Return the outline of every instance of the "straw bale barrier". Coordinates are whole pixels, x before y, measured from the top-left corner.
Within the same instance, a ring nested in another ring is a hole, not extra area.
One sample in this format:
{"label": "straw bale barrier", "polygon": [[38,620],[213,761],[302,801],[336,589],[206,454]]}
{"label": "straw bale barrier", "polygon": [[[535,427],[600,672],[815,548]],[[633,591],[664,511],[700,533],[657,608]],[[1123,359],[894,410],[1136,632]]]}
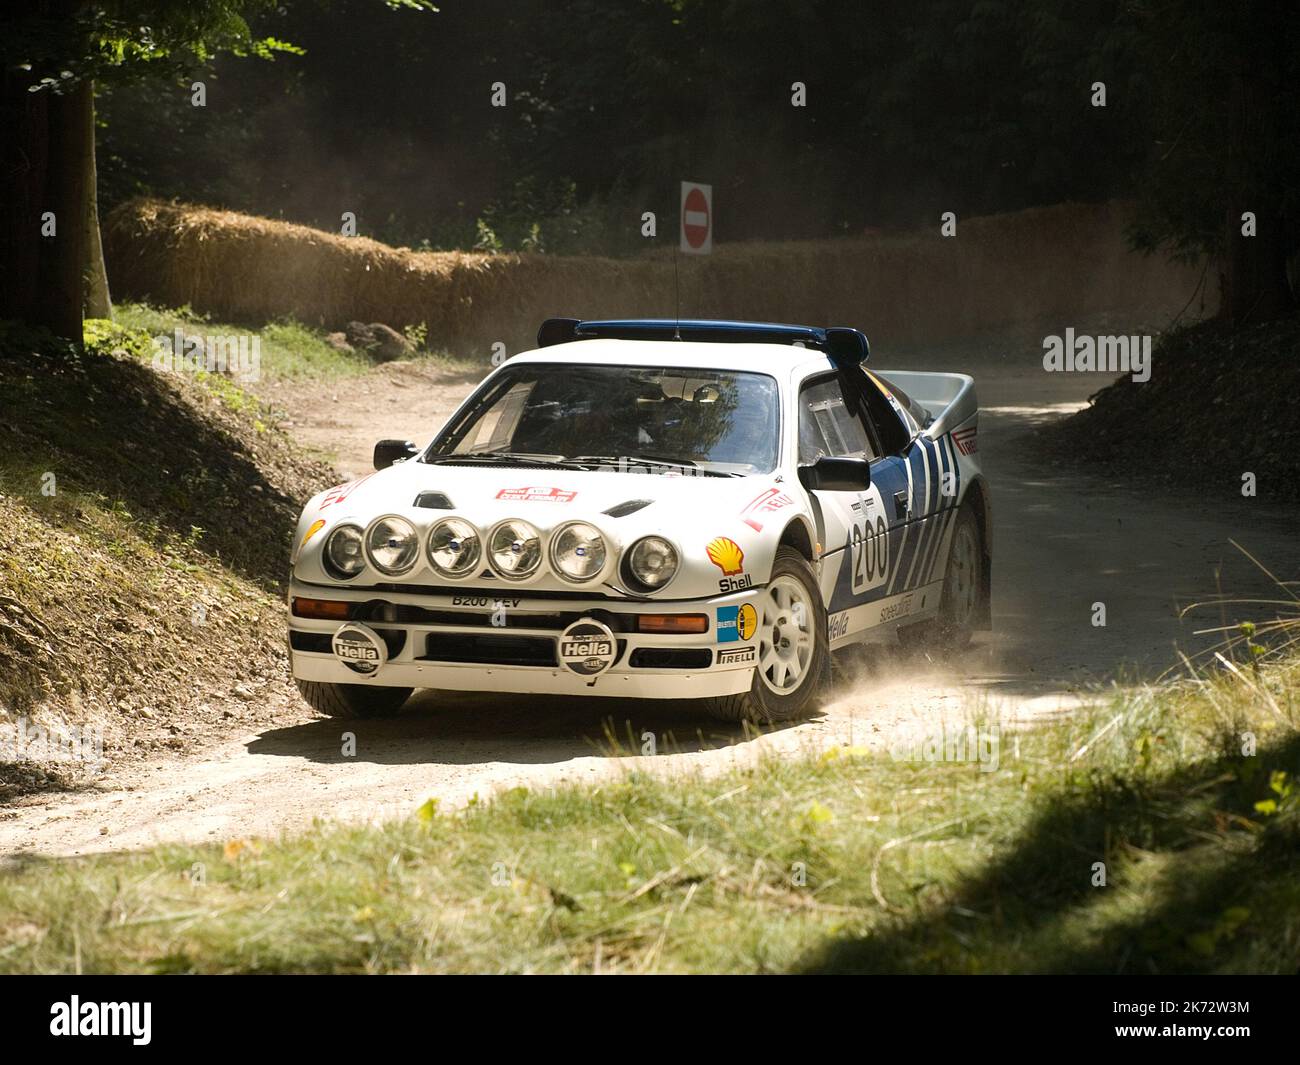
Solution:
{"label": "straw bale barrier", "polygon": [[[116,208],[105,224],[105,248],[114,295],[192,309],[252,325],[286,315],[336,330],[352,319],[401,327],[426,322],[430,343],[465,354],[488,353],[496,340],[514,351],[530,345],[538,323],[546,317],[673,316],[675,263],[665,248],[630,258],[414,251],[235,212],[139,199]],[[1180,313],[1201,277],[1201,269],[1132,253],[1123,240],[1126,206],[1069,204],[959,221],[955,239],[933,230],[872,237],[802,242],[719,244],[711,257],[678,257],[681,316],[724,317],[861,326],[877,344],[933,343],[1033,321],[1059,321],[1063,327],[1102,312],[1122,321],[1158,323]]]}

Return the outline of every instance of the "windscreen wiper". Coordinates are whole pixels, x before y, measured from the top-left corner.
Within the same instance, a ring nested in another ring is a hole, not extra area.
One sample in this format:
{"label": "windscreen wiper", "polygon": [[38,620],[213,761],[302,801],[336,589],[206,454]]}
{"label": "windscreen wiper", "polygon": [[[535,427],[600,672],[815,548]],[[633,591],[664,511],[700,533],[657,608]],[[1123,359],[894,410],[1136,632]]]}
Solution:
{"label": "windscreen wiper", "polygon": [[536,454],[500,451],[481,451],[427,456],[424,461],[433,464],[444,464],[459,463],[482,464],[503,463],[554,466],[566,465],[566,461],[562,455],[546,454]]}
{"label": "windscreen wiper", "polygon": [[570,458],[566,461],[573,464],[588,465],[615,466],[622,464],[630,464],[645,467],[665,467],[688,471],[693,475],[720,477],[735,477],[744,476],[737,472],[702,467],[693,460],[657,456],[642,453],[637,455],[625,456],[609,456],[589,455]]}

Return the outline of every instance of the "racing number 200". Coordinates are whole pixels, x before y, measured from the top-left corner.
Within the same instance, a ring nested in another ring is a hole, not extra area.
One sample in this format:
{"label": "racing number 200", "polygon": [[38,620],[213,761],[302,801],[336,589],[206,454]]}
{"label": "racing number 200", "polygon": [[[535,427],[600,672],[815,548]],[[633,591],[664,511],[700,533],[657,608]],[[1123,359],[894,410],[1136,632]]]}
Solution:
{"label": "racing number 200", "polygon": [[849,547],[851,559],[852,590],[856,594],[876,587],[884,582],[888,567],[888,526],[883,516],[877,516],[874,524],[868,519],[851,526]]}

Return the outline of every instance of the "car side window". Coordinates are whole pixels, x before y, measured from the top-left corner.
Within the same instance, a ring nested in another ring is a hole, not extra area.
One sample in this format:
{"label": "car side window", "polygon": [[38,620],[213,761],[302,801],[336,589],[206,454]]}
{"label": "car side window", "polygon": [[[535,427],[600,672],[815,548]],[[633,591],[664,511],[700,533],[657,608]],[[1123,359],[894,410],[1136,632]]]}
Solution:
{"label": "car side window", "polygon": [[801,464],[811,464],[821,456],[863,458],[871,461],[878,457],[872,438],[856,409],[848,406],[839,377],[833,375],[813,381],[801,390],[799,400],[799,460]]}
{"label": "car side window", "polygon": [[861,372],[860,383],[865,404],[874,432],[874,438],[880,442],[885,454],[899,454],[916,434],[919,428],[909,410],[913,405],[911,399],[899,391],[893,393],[902,410],[897,410],[886,400],[883,388],[890,387],[863,368]]}

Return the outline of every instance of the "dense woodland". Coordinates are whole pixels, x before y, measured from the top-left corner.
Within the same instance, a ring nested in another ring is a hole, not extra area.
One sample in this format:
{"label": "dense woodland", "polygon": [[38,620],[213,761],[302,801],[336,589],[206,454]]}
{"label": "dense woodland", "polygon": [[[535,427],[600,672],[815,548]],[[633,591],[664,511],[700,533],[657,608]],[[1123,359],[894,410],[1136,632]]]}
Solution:
{"label": "dense woodland", "polygon": [[[1300,13],[1270,0],[1032,0],[883,0],[874,3],[671,0],[395,0],[202,0],[198,2],[42,0],[5,16],[4,302],[0,316],[47,323],[67,335],[83,302],[102,313],[93,215],[142,192],[337,229],[346,210],[366,235],[413,247],[617,254],[640,249],[640,212],[656,210],[671,235],[679,179],[711,182],[720,203],[718,241],[820,238],[935,223],[945,210],[962,217],[1065,201],[1135,198],[1142,207],[1133,242],[1161,253],[1218,255],[1227,317],[1271,317],[1295,305],[1287,268],[1300,244]],[[46,210],[88,218],[76,239],[43,240],[40,219]],[[1245,212],[1253,214],[1254,236],[1242,234]]]}

